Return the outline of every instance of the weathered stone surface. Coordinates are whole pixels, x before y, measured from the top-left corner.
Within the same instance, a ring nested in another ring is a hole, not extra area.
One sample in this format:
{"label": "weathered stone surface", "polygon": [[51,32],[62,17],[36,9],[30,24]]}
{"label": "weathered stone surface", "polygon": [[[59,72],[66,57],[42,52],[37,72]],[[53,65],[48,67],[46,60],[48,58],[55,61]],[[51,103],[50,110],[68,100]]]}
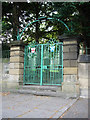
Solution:
{"label": "weathered stone surface", "polygon": [[84,70],[88,69],[86,70],[90,70],[90,63],[78,63],[78,66],[81,71],[83,67]]}
{"label": "weathered stone surface", "polygon": [[88,98],[89,96],[89,95],[88,92],[89,94],[88,89],[85,88],[85,89],[80,88],[80,97],[84,98]]}
{"label": "weathered stone surface", "polygon": [[89,72],[88,74],[89,68],[90,63],[79,63],[78,66],[78,75],[80,79],[85,79],[83,78],[88,79],[89,77]]}
{"label": "weathered stone surface", "polygon": [[78,45],[73,45],[71,46],[63,46],[63,52],[77,52],[78,51],[77,46]]}
{"label": "weathered stone surface", "polygon": [[90,63],[78,63],[78,80],[80,84],[80,96],[86,97],[87,96],[88,86],[90,86],[90,82],[88,81],[90,81],[89,76],[90,75],[89,72],[89,67]]}
{"label": "weathered stone surface", "polygon": [[68,40],[70,41],[63,41],[63,45],[70,44],[77,44],[77,40],[70,40],[72,41]]}
{"label": "weathered stone surface", "polygon": [[21,47],[19,46],[13,46],[9,49],[11,50],[15,50],[13,51],[17,50],[21,50]]}
{"label": "weathered stone surface", "polygon": [[77,80],[77,75],[65,75],[63,76],[64,82],[76,82]]}
{"label": "weathered stone surface", "polygon": [[20,84],[21,86],[23,83],[23,75],[10,75],[8,79],[3,80],[2,85],[2,89],[5,90],[7,88],[18,88]]}
{"label": "weathered stone surface", "polygon": [[23,73],[23,69],[10,69],[9,72],[10,75],[22,75]]}
{"label": "weathered stone surface", "polygon": [[10,51],[10,56],[24,56],[24,52],[22,51]]}
{"label": "weathered stone surface", "polygon": [[63,66],[66,67],[77,67],[78,63],[77,65],[77,60],[64,60],[63,62]]}
{"label": "weathered stone surface", "polygon": [[80,78],[79,80],[80,84],[80,88],[84,89],[85,88],[89,89],[88,88],[88,79],[82,79]]}
{"label": "weathered stone surface", "polygon": [[78,93],[79,95],[79,83],[77,82],[63,82],[62,87],[62,91],[68,93]]}
{"label": "weathered stone surface", "polygon": [[73,67],[77,67],[78,65],[77,60],[70,60],[70,66]]}
{"label": "weathered stone surface", "polygon": [[70,67],[70,60],[64,60],[63,62],[63,66],[66,67]]}
{"label": "weathered stone surface", "polygon": [[15,89],[19,88],[19,83],[18,82],[12,83],[14,82],[10,83],[7,83],[7,88],[9,89],[10,88]]}
{"label": "weathered stone surface", "polygon": [[68,53],[63,53],[63,59],[66,60],[74,60],[72,59],[77,60],[77,52],[68,52],[70,53],[66,52]]}
{"label": "weathered stone surface", "polygon": [[19,75],[19,83],[23,83],[23,75]]}
{"label": "weathered stone surface", "polygon": [[77,75],[77,69],[78,71],[77,67],[64,67],[63,70],[64,75],[73,75],[71,74],[76,75]]}
{"label": "weathered stone surface", "polygon": [[16,57],[10,57],[10,62],[13,63],[18,62],[16,63],[20,62],[24,62],[24,58],[19,56],[14,56]]}
{"label": "weathered stone surface", "polygon": [[83,55],[79,55],[78,60],[78,62],[83,63],[90,63],[90,55],[85,55],[87,54]]}
{"label": "weathered stone surface", "polygon": [[9,49],[12,51],[19,51],[17,50],[21,51],[19,50],[24,51],[24,47],[20,46],[13,46]]}
{"label": "weathered stone surface", "polygon": [[10,68],[14,69],[18,68],[16,69],[21,69],[22,68],[23,70],[24,66],[24,63],[10,63]]}

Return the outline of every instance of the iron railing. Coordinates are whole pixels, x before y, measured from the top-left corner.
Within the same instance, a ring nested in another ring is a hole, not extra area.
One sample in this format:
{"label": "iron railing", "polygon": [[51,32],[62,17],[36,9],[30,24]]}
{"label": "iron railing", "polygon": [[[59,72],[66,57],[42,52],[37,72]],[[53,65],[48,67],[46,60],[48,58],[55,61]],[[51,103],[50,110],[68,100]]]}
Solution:
{"label": "iron railing", "polygon": [[86,47],[85,48],[83,47],[81,48],[80,49],[80,55],[85,55],[83,54],[87,55],[90,54],[90,48]]}

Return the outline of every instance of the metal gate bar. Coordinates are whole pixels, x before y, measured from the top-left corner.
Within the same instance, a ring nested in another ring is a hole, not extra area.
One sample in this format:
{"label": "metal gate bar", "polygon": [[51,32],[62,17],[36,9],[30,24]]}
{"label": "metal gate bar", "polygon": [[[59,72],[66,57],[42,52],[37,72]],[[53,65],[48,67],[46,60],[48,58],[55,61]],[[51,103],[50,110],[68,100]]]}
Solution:
{"label": "metal gate bar", "polygon": [[[61,43],[56,43],[52,45],[50,44],[40,44],[32,46],[33,45],[29,45],[25,47],[24,56],[24,77],[23,84],[29,84],[46,85],[58,85],[60,86],[63,81],[63,44]],[[50,48],[51,46],[54,47],[54,51],[51,51]],[[32,52],[32,47],[35,50],[33,51]]]}

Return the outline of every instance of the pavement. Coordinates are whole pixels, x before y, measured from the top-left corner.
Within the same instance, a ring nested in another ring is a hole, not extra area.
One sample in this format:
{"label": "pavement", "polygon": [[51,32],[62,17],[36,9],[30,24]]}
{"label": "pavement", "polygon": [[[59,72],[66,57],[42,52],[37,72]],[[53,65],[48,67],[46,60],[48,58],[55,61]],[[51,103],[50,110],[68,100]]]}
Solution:
{"label": "pavement", "polygon": [[[84,118],[88,117],[87,106],[88,106],[87,101],[87,99],[83,99],[65,98],[58,97],[42,96],[38,96],[27,94],[23,94],[13,93],[7,92],[2,94],[2,118],[49,118],[47,119],[56,118],[67,118],[71,117],[72,119],[73,115],[75,116],[73,117],[79,117]],[[79,112],[81,112],[81,116],[74,114],[74,113],[74,109],[75,109],[77,113],[79,109],[83,109]],[[73,105],[73,109],[72,107]]]}
{"label": "pavement", "polygon": [[59,118],[88,118],[89,114],[88,116],[88,99],[83,98],[85,99],[81,98],[79,98],[67,111]]}

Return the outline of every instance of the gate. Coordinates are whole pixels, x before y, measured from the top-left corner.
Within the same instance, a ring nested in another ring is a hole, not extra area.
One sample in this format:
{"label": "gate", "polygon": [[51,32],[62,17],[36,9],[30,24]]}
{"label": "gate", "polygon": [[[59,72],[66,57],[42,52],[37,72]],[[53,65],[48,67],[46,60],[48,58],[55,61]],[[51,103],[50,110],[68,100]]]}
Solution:
{"label": "gate", "polygon": [[43,44],[33,45],[29,45],[25,47],[24,62],[24,78],[23,83],[24,85],[27,84],[45,85],[58,85],[60,86],[63,80],[63,43],[55,43],[53,44]]}

